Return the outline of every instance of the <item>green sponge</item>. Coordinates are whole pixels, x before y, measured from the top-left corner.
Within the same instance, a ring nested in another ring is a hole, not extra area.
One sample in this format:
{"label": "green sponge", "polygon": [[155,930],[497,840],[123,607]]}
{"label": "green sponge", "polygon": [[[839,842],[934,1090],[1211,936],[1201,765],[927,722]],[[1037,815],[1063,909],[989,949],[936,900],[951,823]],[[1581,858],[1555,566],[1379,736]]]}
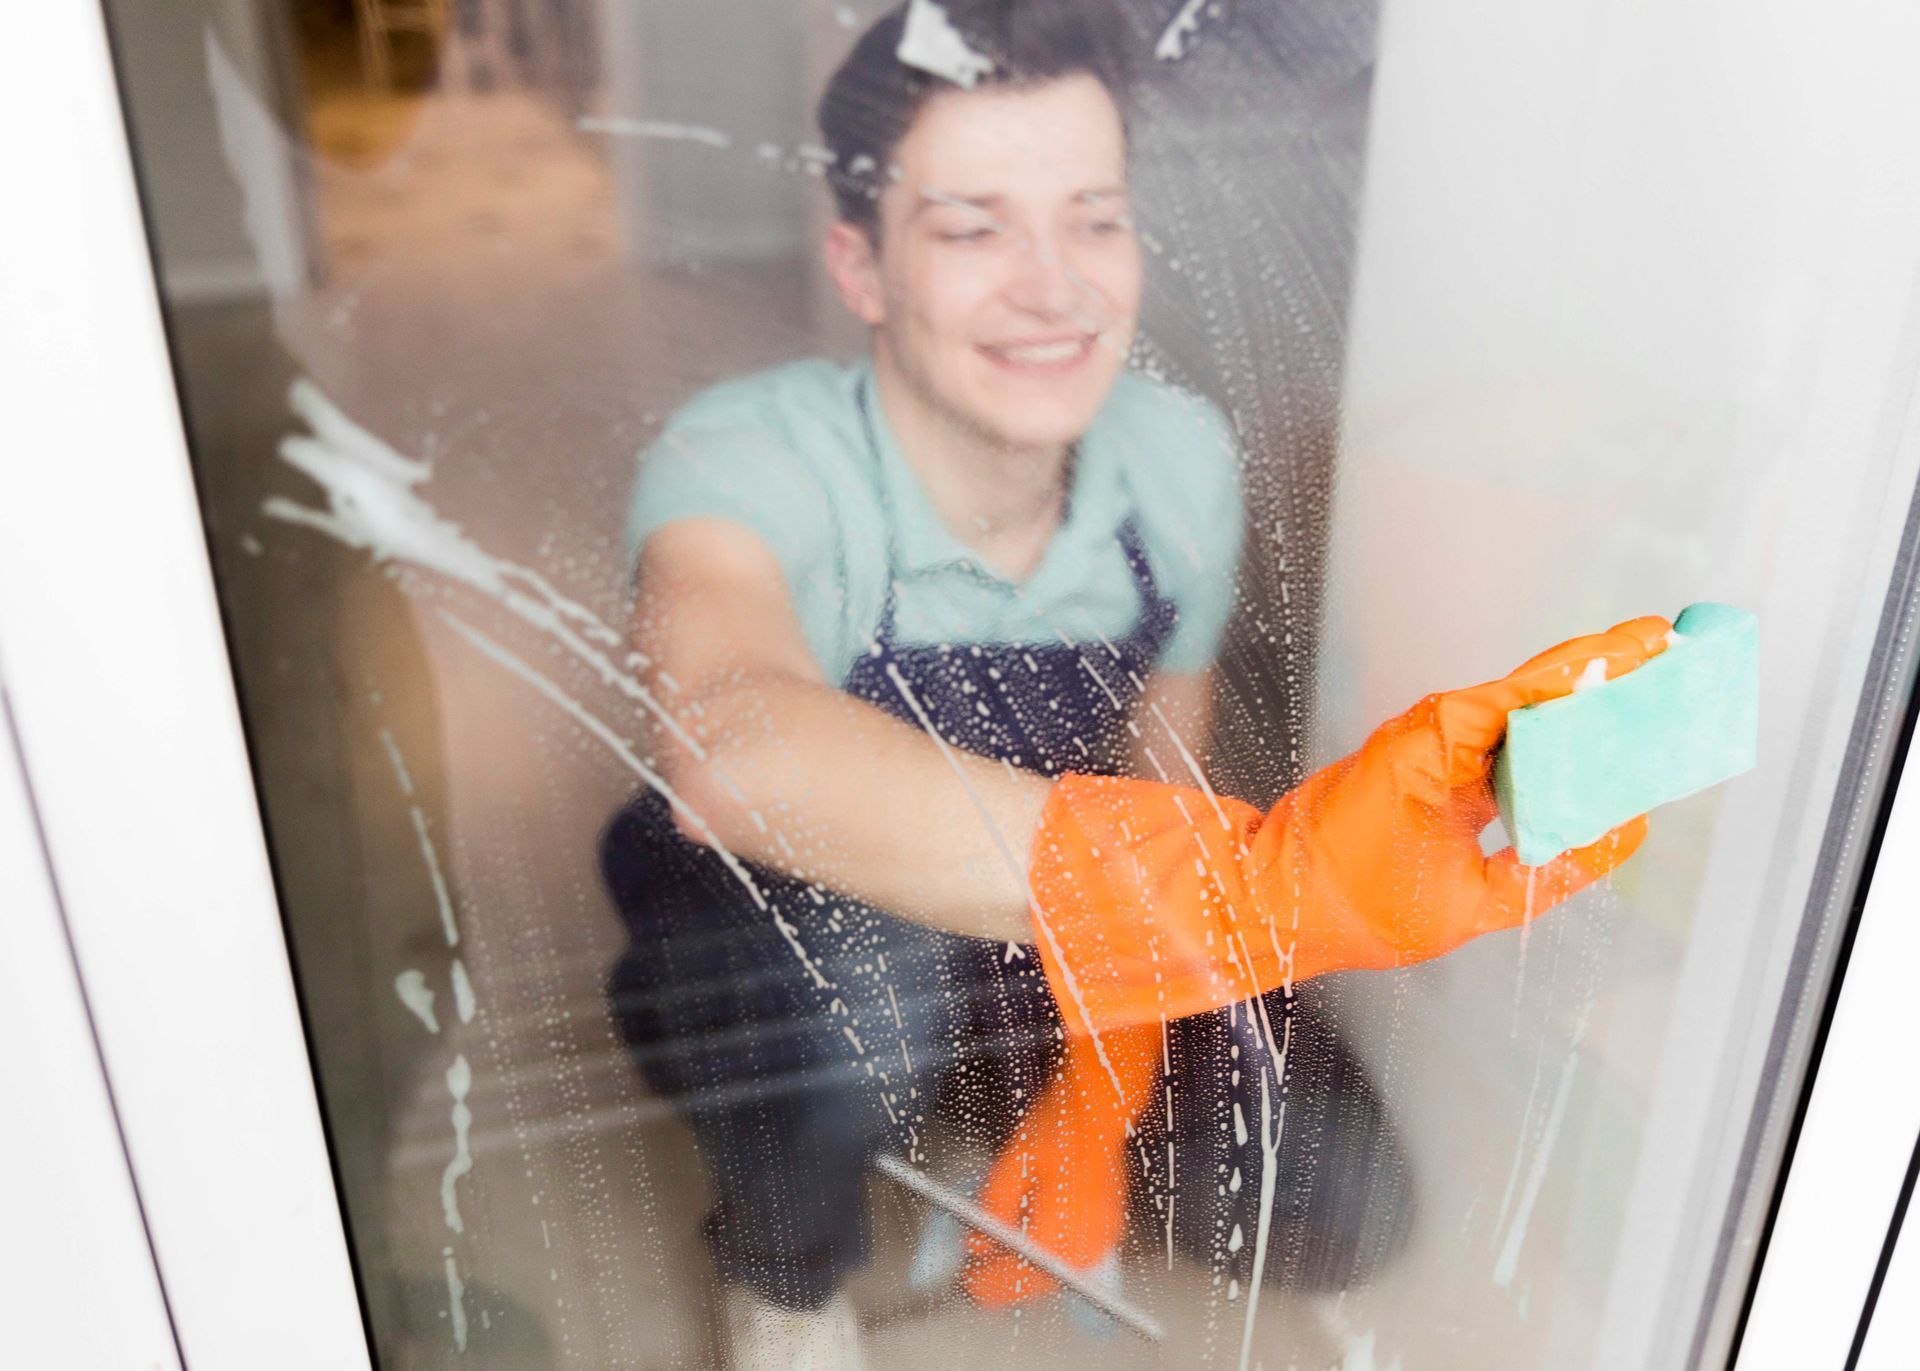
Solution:
{"label": "green sponge", "polygon": [[1752,768],[1756,762],[1758,723],[1758,625],[1754,614],[1723,604],[1701,602],[1684,610],[1674,624],[1674,639],[1663,653],[1626,675],[1578,689],[1573,695],[1512,711],[1494,769],[1494,787],[1501,815],[1522,864],[1540,866],[1566,850],[1593,842],[1618,825],[1657,806],[1690,795]]}

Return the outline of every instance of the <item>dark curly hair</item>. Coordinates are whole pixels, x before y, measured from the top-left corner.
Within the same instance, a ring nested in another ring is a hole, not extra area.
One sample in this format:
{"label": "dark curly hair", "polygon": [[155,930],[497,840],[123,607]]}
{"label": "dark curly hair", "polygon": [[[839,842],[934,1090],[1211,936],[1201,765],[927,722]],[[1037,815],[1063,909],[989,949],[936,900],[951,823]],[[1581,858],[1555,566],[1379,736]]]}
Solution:
{"label": "dark curly hair", "polygon": [[[878,229],[878,196],[888,181],[892,155],[925,102],[938,92],[959,88],[947,79],[901,62],[898,55],[911,0],[869,26],[828,82],[818,107],[817,122],[832,161],[825,172],[840,218],[874,235]],[[946,0],[946,17],[970,48],[993,63],[971,88],[1033,85],[1080,73],[1095,76],[1106,88],[1126,120],[1128,79],[1122,15],[1097,0]]]}

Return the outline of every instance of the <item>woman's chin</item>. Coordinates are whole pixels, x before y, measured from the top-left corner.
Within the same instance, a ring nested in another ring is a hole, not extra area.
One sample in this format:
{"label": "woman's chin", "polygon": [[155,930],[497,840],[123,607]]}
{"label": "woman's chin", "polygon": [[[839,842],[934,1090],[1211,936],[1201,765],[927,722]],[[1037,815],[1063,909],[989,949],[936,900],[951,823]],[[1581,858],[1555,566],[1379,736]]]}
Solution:
{"label": "woman's chin", "polygon": [[1077,424],[1042,425],[1026,424],[998,426],[993,430],[996,440],[1007,447],[1018,450],[1051,451],[1072,445],[1083,437],[1090,423],[1090,419]]}
{"label": "woman's chin", "polygon": [[1001,442],[1015,448],[1054,449],[1077,442],[1086,433],[1099,409],[1099,402],[1089,403],[1085,397],[1010,397],[983,415],[987,422],[981,425]]}

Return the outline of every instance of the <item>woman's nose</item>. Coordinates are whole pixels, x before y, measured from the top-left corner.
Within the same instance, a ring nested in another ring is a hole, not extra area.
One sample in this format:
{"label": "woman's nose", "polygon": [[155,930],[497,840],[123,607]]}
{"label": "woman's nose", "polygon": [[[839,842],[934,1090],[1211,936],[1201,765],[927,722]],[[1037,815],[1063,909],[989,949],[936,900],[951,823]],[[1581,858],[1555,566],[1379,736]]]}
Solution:
{"label": "woman's nose", "polygon": [[1036,235],[1027,238],[1023,245],[1012,293],[1015,304],[1028,312],[1051,319],[1066,317],[1084,308],[1089,292],[1084,278],[1075,271],[1065,245],[1053,237]]}

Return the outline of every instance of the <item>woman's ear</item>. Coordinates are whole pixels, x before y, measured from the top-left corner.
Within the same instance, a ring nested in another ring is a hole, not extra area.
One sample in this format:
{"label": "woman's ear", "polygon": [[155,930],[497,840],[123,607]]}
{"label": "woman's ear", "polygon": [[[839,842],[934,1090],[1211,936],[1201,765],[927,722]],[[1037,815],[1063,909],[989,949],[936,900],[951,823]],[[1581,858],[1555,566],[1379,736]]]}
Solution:
{"label": "woman's ear", "polygon": [[885,321],[885,305],[876,247],[868,231],[844,220],[837,220],[828,231],[824,243],[825,264],[846,307],[870,328]]}

